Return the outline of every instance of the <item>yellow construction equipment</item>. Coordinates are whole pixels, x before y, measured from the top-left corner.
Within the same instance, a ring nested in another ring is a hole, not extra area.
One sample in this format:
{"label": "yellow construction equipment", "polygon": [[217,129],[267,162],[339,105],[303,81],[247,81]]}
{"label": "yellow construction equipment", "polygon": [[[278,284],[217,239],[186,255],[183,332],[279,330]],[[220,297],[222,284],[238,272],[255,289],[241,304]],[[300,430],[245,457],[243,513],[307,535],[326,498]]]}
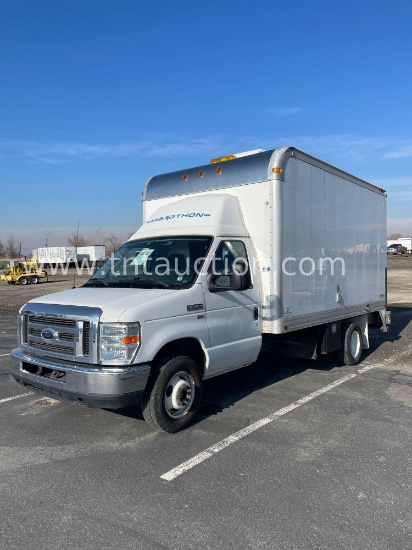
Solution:
{"label": "yellow construction equipment", "polygon": [[23,285],[31,284],[36,284],[41,280],[39,279],[47,278],[47,273],[40,268],[35,260],[31,261],[13,261],[9,261],[9,265],[5,268],[3,273],[0,277],[1,280],[7,281],[8,284],[18,284]]}

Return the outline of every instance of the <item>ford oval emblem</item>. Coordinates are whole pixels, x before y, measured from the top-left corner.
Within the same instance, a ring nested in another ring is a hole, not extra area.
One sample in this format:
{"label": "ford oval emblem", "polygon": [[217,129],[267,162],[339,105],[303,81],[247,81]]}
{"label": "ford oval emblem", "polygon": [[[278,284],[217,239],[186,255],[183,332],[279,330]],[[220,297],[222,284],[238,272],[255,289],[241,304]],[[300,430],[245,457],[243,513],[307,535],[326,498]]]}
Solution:
{"label": "ford oval emblem", "polygon": [[57,331],[54,330],[49,328],[46,328],[41,331],[41,337],[45,340],[53,340],[57,339],[59,335]]}

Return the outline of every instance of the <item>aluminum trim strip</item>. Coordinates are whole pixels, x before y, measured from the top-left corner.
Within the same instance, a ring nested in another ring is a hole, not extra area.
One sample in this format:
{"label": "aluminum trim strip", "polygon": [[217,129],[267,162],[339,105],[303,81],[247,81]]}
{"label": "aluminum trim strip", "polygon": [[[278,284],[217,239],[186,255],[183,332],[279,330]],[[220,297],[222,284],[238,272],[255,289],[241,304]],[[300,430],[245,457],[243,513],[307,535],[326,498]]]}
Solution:
{"label": "aluminum trim strip", "polygon": [[304,315],[293,317],[284,317],[284,332],[291,332],[300,329],[318,325],[343,319],[378,311],[385,307],[385,302],[383,301],[376,302],[340,309],[330,310],[313,314]]}

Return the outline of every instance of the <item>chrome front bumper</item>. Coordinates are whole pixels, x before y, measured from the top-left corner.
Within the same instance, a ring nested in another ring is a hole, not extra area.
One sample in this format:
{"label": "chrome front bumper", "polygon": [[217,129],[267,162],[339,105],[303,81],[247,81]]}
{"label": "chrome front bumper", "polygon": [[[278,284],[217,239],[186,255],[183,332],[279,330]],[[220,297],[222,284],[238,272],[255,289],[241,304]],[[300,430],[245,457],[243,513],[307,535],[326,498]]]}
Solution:
{"label": "chrome front bumper", "polygon": [[25,355],[17,348],[12,351],[12,356],[20,362],[12,368],[12,374],[16,381],[28,388],[53,398],[72,402],[92,407],[107,408],[115,409],[139,404],[143,394],[150,372],[150,366],[146,364],[137,366],[117,368],[101,368],[92,365],[88,366],[54,359],[40,358]]}

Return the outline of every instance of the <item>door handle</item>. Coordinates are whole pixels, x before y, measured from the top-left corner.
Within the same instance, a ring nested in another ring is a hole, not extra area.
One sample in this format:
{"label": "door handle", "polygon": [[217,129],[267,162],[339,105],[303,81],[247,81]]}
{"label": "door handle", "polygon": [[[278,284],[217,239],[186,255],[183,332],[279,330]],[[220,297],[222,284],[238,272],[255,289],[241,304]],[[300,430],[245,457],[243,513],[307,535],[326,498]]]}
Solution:
{"label": "door handle", "polygon": [[253,316],[254,320],[258,320],[259,316],[259,312],[258,307],[254,307],[253,312]]}

